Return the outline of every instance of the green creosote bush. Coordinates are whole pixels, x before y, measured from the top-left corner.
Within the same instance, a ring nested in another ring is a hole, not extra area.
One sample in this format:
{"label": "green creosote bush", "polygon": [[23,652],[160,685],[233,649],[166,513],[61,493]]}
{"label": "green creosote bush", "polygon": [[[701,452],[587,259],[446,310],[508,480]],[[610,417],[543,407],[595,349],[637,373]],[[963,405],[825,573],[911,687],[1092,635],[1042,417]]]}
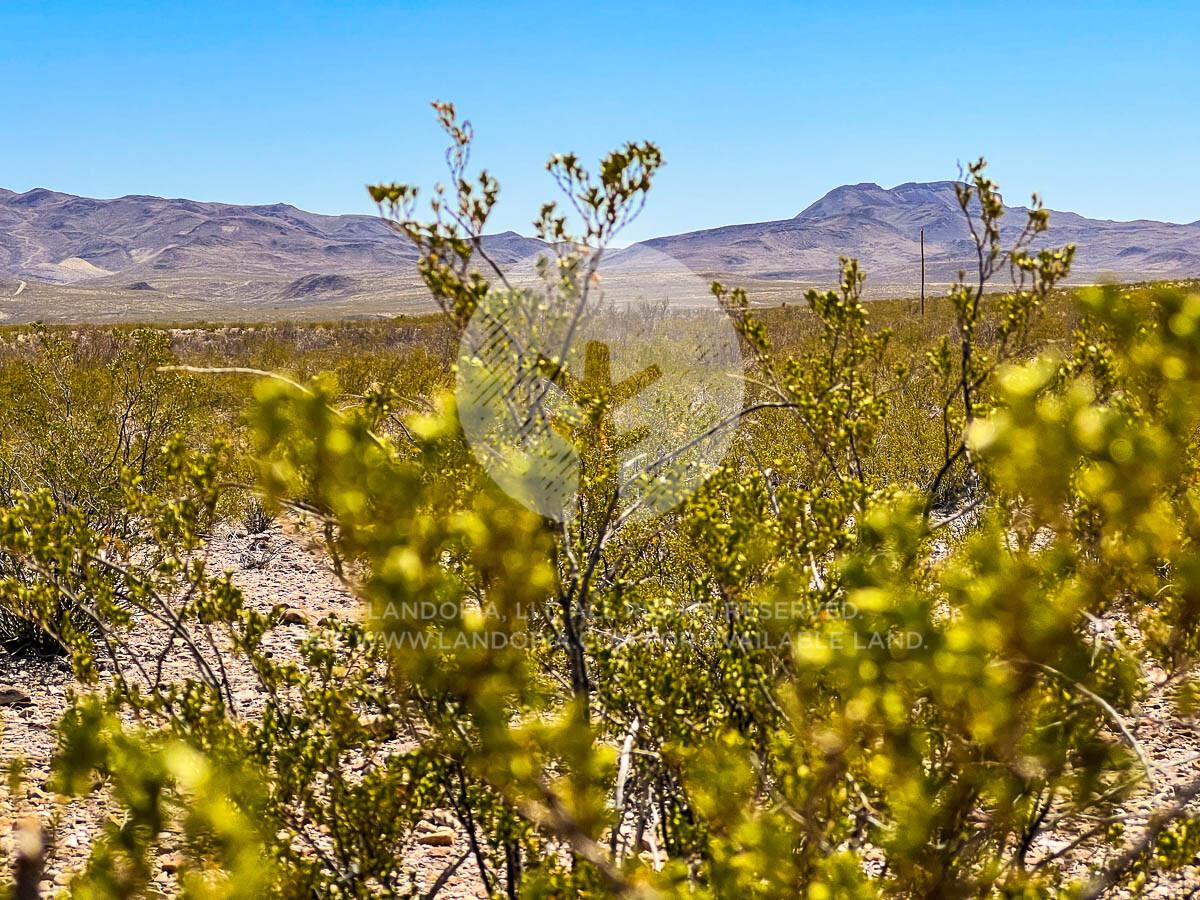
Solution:
{"label": "green creosote bush", "polygon": [[[804,311],[756,310],[739,288],[712,288],[745,343],[749,395],[734,444],[721,466],[679,507],[653,520],[625,517],[609,471],[583,471],[577,515],[558,525],[527,511],[489,484],[461,435],[443,367],[379,383],[358,377],[352,404],[332,376],[260,379],[246,421],[268,509],[300,508],[322,528],[334,563],[370,613],[365,622],[312,626],[294,661],[265,648],[276,617],[249,609],[228,577],[209,573],[198,555],[225,483],[220,450],[169,441],[155,491],[124,491],[119,512],[154,549],[152,565],[107,557],[106,532],[89,524],[75,500],[16,491],[0,519],[0,546],[34,576],[0,583],[4,605],[24,602],[71,652],[81,689],[60,728],[55,788],[72,795],[103,785],[125,814],[101,836],[70,890],[80,896],[123,897],[147,892],[158,834],[172,828],[184,836],[183,892],[190,896],[418,896],[410,864],[420,822],[436,809],[454,816],[463,840],[446,873],[472,871],[491,896],[1093,897],[1193,861],[1200,841],[1187,801],[1200,794],[1200,780],[1176,789],[1176,800],[1123,832],[1112,819],[1123,803],[1163,776],[1127,724],[1134,705],[1151,691],[1169,691],[1183,717],[1194,715],[1200,606],[1194,398],[1200,395],[1200,294],[1172,288],[1060,290],[1074,251],[1043,246],[1047,218],[1036,199],[1016,243],[1001,241],[999,196],[980,160],[965,173],[959,196],[980,260],[922,324],[907,310],[862,302],[863,273],[848,259],[837,290],[808,292]],[[469,176],[470,125],[436,105],[450,140],[450,186],[434,192],[432,222],[415,218],[417,190],[400,184],[370,188],[388,221],[419,249],[421,277],[457,328],[503,276],[483,255],[482,236],[499,189],[490,175]],[[549,162],[577,223],[548,203],[535,224],[557,250],[541,274],[577,299],[604,249],[639,210],[662,158],[653,144],[630,144],[603,160],[595,176],[568,154]],[[119,646],[132,616],[163,617],[170,635],[219,635],[189,646],[197,674],[182,685],[139,672]],[[1043,838],[1071,833],[1092,862],[1078,881]],[[50,615],[62,598],[87,604],[100,639]],[[263,699],[247,707],[228,687],[234,665],[254,674]],[[1150,660],[1165,674],[1154,686],[1141,675]],[[1093,626],[1108,617],[1116,637],[1099,638]]]}
{"label": "green creosote bush", "polygon": [[[202,447],[204,386],[175,374],[158,371],[173,360],[165,332],[144,329],[116,335],[99,347],[99,335],[72,334],[37,327],[19,334],[16,347],[0,361],[0,395],[8,399],[0,431],[0,493],[6,505],[23,506],[36,500],[46,509],[62,510],[64,527],[87,529],[122,549],[140,542],[139,525],[127,500],[129,490],[152,494],[164,480],[166,463],[161,448],[175,437]],[[12,602],[0,603],[0,639],[8,646],[54,649],[57,631],[94,628],[69,597],[45,595],[31,607],[26,604],[31,598],[18,592]],[[35,592],[44,575],[29,568],[26,556],[0,552],[0,576],[10,583]],[[42,629],[37,620],[44,615],[52,627]]]}

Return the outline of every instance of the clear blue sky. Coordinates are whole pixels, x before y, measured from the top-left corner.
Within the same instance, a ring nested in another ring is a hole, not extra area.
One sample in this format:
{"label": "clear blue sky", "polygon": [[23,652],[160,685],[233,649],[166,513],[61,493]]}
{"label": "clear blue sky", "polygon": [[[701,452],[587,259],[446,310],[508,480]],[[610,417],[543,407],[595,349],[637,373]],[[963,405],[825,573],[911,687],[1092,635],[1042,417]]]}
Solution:
{"label": "clear blue sky", "polygon": [[1010,202],[1040,189],[1050,206],[1108,218],[1200,219],[1200,13],[1186,3],[923,3],[756,4],[753,9],[696,0],[686,4],[561,2],[552,4],[290,2],[204,3],[0,3],[4,132],[0,142],[0,185],[21,191],[38,185],[96,197],[140,193],[246,203],[288,202],[320,212],[370,211],[363,184],[382,179],[430,184],[441,175],[441,141],[427,104],[433,98],[453,99],[478,127],[477,154],[503,185],[497,226],[526,232],[539,203],[554,192],[541,166],[550,152],[572,150],[591,158],[631,137],[657,140],[668,160],[650,205],[628,239],[731,223],[789,217],[835,185],[866,181],[892,184],[954,177],[958,161],[985,153]]}

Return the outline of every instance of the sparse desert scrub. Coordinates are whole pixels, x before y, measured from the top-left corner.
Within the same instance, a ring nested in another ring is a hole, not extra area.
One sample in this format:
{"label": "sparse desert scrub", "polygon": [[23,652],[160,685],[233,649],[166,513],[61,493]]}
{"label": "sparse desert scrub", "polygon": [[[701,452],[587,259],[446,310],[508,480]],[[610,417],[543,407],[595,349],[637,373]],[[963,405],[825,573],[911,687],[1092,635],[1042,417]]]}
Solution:
{"label": "sparse desert scrub", "polygon": [[[282,376],[158,373],[202,393],[152,466],[153,487],[111,492],[112,521],[132,523],[151,556],[113,558],[109,531],[82,517],[77,499],[15,490],[0,520],[0,548],[26,565],[30,582],[0,581],[0,605],[29,595],[87,602],[100,636],[62,634],[84,688],[61,727],[54,788],[76,794],[101,784],[123,808],[70,889],[81,897],[146,894],[161,834],[185,836],[177,886],[201,896],[415,896],[441,886],[415,883],[406,863],[433,812],[451,819],[460,850],[445,870],[470,869],[486,892],[500,896],[1018,897],[1099,895],[1195,859],[1197,781],[1181,781],[1174,801],[1122,816],[1131,800],[1166,776],[1133,727],[1139,701],[1167,696],[1192,723],[1200,579],[1194,438],[1200,382],[1200,298],[1185,288],[1059,292],[1072,252],[999,243],[995,187],[978,164],[962,187],[965,215],[977,208],[981,271],[919,317],[909,304],[863,304],[859,268],[847,259],[841,285],[807,295],[803,308],[753,310],[735,287],[714,287],[746,350],[747,408],[724,462],[681,504],[657,518],[627,517],[610,468],[583,466],[575,516],[551,522],[497,490],[467,444],[448,387],[457,333],[493,287],[478,249],[497,192],[493,180],[468,174],[469,127],[442,105],[453,170],[437,221],[415,216],[413,189],[393,184],[372,189],[395,228],[413,241],[444,322],[176,335],[173,364],[282,371]],[[267,641],[284,617],[250,609],[228,578],[195,565],[224,495],[252,482],[268,511],[302,511],[365,612],[365,622],[311,622],[297,659],[275,656]],[[553,206],[539,219],[542,235],[564,249],[552,284],[567,295],[589,282],[591,262],[638,210],[661,160],[653,145],[630,144],[606,158],[595,177],[568,155],[549,166],[579,214],[573,231]],[[119,652],[106,664],[105,645],[145,609],[157,610],[196,661],[185,683],[146,680]],[[237,666],[253,672],[262,690],[247,711],[221,675]],[[1013,289],[991,294],[988,266],[1013,267]],[[599,389],[586,398],[599,419],[608,400]],[[1030,230],[1046,226],[1035,204]]]}

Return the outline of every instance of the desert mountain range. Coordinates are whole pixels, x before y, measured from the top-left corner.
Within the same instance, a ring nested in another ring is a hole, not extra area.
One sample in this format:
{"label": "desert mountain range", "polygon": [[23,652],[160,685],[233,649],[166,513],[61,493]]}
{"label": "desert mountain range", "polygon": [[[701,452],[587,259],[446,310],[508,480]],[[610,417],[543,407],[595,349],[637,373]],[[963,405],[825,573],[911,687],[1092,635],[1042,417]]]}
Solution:
{"label": "desert mountain range", "polygon": [[[920,232],[924,228],[927,277],[931,282],[951,282],[961,267],[969,265],[974,252],[952,181],[906,184],[887,190],[872,182],[836,188],[789,220],[738,225],[649,240],[646,245],[671,255],[698,271],[806,281],[827,281],[836,274],[838,254],[858,257],[870,278],[900,286],[918,283],[920,267]],[[1077,244],[1072,280],[1088,282],[1107,277],[1128,280],[1166,279],[1200,275],[1200,221],[1184,225],[1145,220],[1125,222],[1090,219],[1071,212],[1052,212],[1045,244]],[[1008,238],[1021,229],[1026,219],[1024,208],[1008,207],[1002,227]]]}
{"label": "desert mountain range", "polygon": [[[176,300],[191,312],[329,307],[329,315],[355,309],[356,299],[371,300],[362,309],[379,314],[392,296],[405,308],[421,304],[412,248],[376,217],[362,215],[322,216],[287,205],[245,206],[143,196],[98,200],[41,189],[21,193],[0,189],[0,280],[30,286],[33,298],[47,296],[51,286],[96,300],[107,293],[135,305],[153,293],[160,306]],[[610,265],[636,271],[664,253],[698,274],[776,286],[826,284],[836,278],[839,254],[857,256],[869,274],[868,291],[876,296],[913,293],[919,282],[919,232],[924,228],[927,278],[931,285],[948,282],[972,255],[964,220],[956,202],[953,182],[906,183],[888,190],[870,182],[836,188],[791,219],[729,226],[652,239],[613,254]],[[1052,212],[1049,242],[1078,244],[1073,281],[1162,279],[1200,276],[1200,222],[1175,224],[1144,220],[1125,222],[1091,219],[1069,212]],[[525,264],[545,248],[539,241],[510,232],[486,237],[488,253],[504,266]],[[1005,228],[1018,229],[1025,219],[1021,208],[1010,208]]]}

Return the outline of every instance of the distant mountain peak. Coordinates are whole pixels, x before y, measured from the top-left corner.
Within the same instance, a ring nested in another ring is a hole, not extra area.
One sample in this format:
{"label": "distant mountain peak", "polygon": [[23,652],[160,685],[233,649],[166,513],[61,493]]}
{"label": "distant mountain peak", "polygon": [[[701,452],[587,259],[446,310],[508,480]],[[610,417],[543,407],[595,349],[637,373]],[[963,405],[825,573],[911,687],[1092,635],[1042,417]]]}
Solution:
{"label": "distant mountain peak", "polygon": [[[730,226],[648,241],[656,250],[673,255],[697,272],[725,277],[786,279],[821,284],[837,279],[839,256],[858,257],[868,275],[868,293],[875,284],[898,286],[888,293],[900,293],[920,286],[921,234],[924,238],[928,282],[952,282],[960,268],[970,269],[972,253],[969,230],[958,200],[955,181],[907,182],[887,189],[872,181],[835,187],[790,220]],[[1049,233],[1038,237],[1038,246],[1074,243],[1078,246],[1072,277],[1077,282],[1108,278],[1135,280],[1200,276],[1200,223],[1185,225],[1147,221],[1115,222],[1089,219],[1073,213],[1051,213]],[[1026,224],[1020,208],[1009,207],[1001,225],[1006,241]]]}
{"label": "distant mountain peak", "polygon": [[891,192],[906,192],[914,190],[930,191],[940,193],[947,190],[953,191],[956,186],[962,182],[954,180],[940,180],[929,182],[905,182],[890,189]]}
{"label": "distant mountain peak", "polygon": [[838,203],[842,204],[866,201],[887,194],[887,191],[878,184],[873,182],[861,182],[863,183],[841,185],[830,190],[818,200],[802,211],[799,215],[803,215],[807,211],[824,204]]}
{"label": "distant mountain peak", "polygon": [[[378,217],[365,215],[329,216],[306,212],[286,203],[249,206],[137,195],[108,199],[93,199],[38,188],[22,193],[0,191],[0,274],[60,284],[85,283],[128,290],[129,283],[163,284],[166,277],[174,278],[182,290],[203,294],[214,288],[256,300],[272,298],[305,276],[322,290],[352,290],[354,277],[369,276],[372,284],[385,277],[415,275],[416,249]],[[531,256],[543,249],[543,243],[510,232],[500,236],[484,236],[485,244],[497,259],[507,264]],[[307,282],[297,289],[303,294],[312,293]]]}
{"label": "distant mountain peak", "polygon": [[[126,292],[143,291],[155,302],[177,297],[202,306],[222,302],[243,310],[258,304],[350,303],[370,294],[387,310],[401,284],[408,304],[428,302],[416,276],[416,249],[377,217],[366,215],[330,216],[307,212],[285,203],[251,206],[137,195],[108,200],[88,199],[39,187],[21,194],[0,188],[0,277]],[[868,277],[868,296],[909,294],[919,287],[922,231],[929,286],[952,280],[960,268],[971,268],[972,246],[952,181],[906,182],[887,189],[872,181],[835,187],[792,219],[735,225],[653,239],[613,254],[613,262],[641,273],[662,256],[638,253],[639,246],[667,254],[697,273],[736,280],[784,280],[813,286],[836,282],[840,255],[858,257]],[[1187,226],[1148,221],[1122,222],[1099,221],[1068,213],[1054,213],[1043,245],[1078,244],[1073,277],[1076,282],[1109,277],[1126,280],[1200,276],[1200,221]],[[509,231],[483,238],[489,260],[501,266],[522,266],[546,250],[544,242]],[[1023,214],[1013,208],[1002,222],[1006,238],[1025,223]]]}
{"label": "distant mountain peak", "polygon": [[886,190],[875,182],[866,182],[834,188],[818,200],[797,214],[796,220],[816,219],[845,214],[861,209],[883,209],[916,203],[925,203],[941,206],[951,204],[957,209],[957,202],[954,181],[938,181],[934,182],[907,182]]}
{"label": "distant mountain peak", "polygon": [[21,206],[32,206],[64,199],[77,199],[71,195],[59,193],[46,188],[37,187],[22,193],[10,193],[10,204]]}

